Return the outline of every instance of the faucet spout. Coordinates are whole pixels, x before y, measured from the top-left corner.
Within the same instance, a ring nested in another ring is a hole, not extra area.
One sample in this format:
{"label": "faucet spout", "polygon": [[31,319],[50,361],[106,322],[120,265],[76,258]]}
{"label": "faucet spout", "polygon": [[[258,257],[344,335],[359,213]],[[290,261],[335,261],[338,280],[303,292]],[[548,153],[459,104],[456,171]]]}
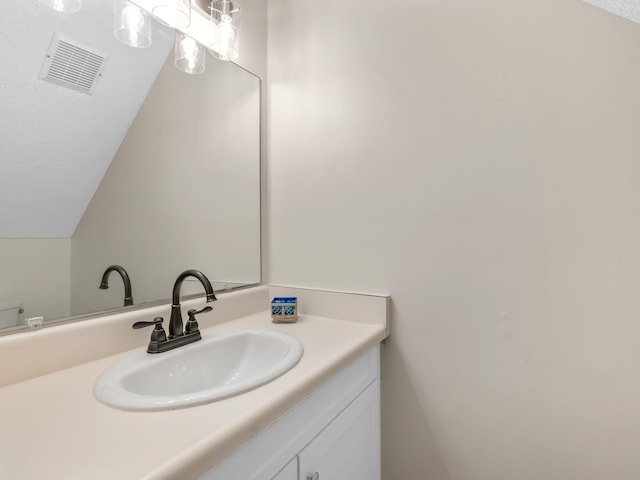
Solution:
{"label": "faucet spout", "polygon": [[121,277],[124,284],[124,306],[129,306],[133,305],[132,290],[130,278],[127,272],[124,268],[119,265],[111,265],[104,271],[99,288],[102,289],[108,289],[109,287],[108,280],[109,276],[112,271],[116,271]]}
{"label": "faucet spout", "polygon": [[204,288],[206,293],[206,302],[211,302],[217,300],[212,286],[208,278],[201,272],[197,270],[191,269],[183,272],[178,276],[174,284],[172,294],[172,299],[171,314],[169,324],[169,338],[174,338],[183,335],[183,322],[181,313],[180,296],[180,290],[185,279],[189,277],[193,277],[200,281]]}

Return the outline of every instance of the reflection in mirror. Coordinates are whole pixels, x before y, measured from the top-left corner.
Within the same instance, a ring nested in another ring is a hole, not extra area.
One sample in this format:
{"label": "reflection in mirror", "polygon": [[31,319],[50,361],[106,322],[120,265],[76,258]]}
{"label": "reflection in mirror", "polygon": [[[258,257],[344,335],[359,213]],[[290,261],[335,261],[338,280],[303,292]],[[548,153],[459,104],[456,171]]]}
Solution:
{"label": "reflection in mirror", "polygon": [[115,271],[119,274],[122,280],[124,288],[124,295],[123,306],[130,306],[134,304],[133,299],[131,281],[127,271],[123,267],[119,265],[110,265],[104,272],[102,276],[99,288],[105,290],[109,288],[109,284],[108,282],[110,273]]}
{"label": "reflection in mirror", "polygon": [[[207,58],[206,71],[200,75],[186,75],[173,67],[173,30],[154,25],[152,47],[138,50],[121,45],[113,36],[111,2],[90,2],[75,14],[59,14],[35,2],[0,1],[2,32],[0,101],[4,111],[0,133],[0,326],[19,331],[27,317],[45,316],[45,325],[53,320],[123,307],[126,286],[113,274],[108,291],[99,289],[103,272],[113,264],[123,267],[132,281],[136,305],[168,299],[177,274],[191,267],[202,271],[211,279],[216,289],[260,283],[259,170],[259,79],[232,63]],[[54,33],[106,54],[105,68],[92,94],[81,93],[37,78]],[[201,293],[198,282],[185,282],[183,293]]]}

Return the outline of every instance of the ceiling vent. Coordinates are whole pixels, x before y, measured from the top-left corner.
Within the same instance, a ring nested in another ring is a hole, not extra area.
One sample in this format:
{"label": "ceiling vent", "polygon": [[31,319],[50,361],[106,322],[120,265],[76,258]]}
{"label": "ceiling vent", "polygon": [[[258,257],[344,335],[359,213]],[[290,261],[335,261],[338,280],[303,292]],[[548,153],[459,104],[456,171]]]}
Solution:
{"label": "ceiling vent", "polygon": [[104,54],[63,37],[56,33],[53,38],[48,50],[39,78],[52,83],[85,93],[92,94],[95,88],[97,79],[101,76],[106,58]]}

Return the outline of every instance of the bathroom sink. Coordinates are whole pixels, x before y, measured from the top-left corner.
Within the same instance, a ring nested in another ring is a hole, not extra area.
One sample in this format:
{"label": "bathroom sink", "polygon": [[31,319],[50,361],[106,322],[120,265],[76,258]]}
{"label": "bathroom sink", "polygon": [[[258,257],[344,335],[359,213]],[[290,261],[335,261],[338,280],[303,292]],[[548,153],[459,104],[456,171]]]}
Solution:
{"label": "bathroom sink", "polygon": [[206,338],[201,341],[168,352],[157,354],[149,354],[143,351],[137,351],[127,356],[110,367],[101,374],[94,387],[94,395],[100,401],[110,406],[127,410],[146,410],[150,411],[176,409],[203,404],[237,395],[269,382],[280,376],[293,367],[302,356],[303,348],[297,339],[287,334],[266,330],[246,330],[238,332]]}

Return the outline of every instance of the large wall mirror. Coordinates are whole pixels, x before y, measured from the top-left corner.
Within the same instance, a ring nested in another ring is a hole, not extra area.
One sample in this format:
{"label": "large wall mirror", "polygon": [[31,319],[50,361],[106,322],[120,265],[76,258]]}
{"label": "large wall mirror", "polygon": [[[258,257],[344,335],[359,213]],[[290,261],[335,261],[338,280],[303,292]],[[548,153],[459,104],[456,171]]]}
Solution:
{"label": "large wall mirror", "polygon": [[[25,318],[42,316],[49,325],[124,307],[124,285],[117,271],[109,275],[109,289],[98,289],[104,269],[114,264],[124,267],[131,278],[134,307],[168,299],[176,276],[187,268],[203,270],[219,291],[260,282],[260,80],[235,64],[208,57],[205,74],[188,76],[173,66],[173,31],[153,23],[153,45],[138,50],[119,43],[113,36],[112,1],[83,2],[81,11],[71,14],[58,13],[33,0],[16,2],[0,0],[0,103],[3,113],[0,128],[0,315],[18,304],[21,310],[15,323],[0,320],[3,333],[23,330]],[[78,92],[39,78],[52,41],[56,34],[66,42],[99,52],[106,57],[104,68],[91,94]],[[184,283],[184,295],[199,293],[199,282]]]}

